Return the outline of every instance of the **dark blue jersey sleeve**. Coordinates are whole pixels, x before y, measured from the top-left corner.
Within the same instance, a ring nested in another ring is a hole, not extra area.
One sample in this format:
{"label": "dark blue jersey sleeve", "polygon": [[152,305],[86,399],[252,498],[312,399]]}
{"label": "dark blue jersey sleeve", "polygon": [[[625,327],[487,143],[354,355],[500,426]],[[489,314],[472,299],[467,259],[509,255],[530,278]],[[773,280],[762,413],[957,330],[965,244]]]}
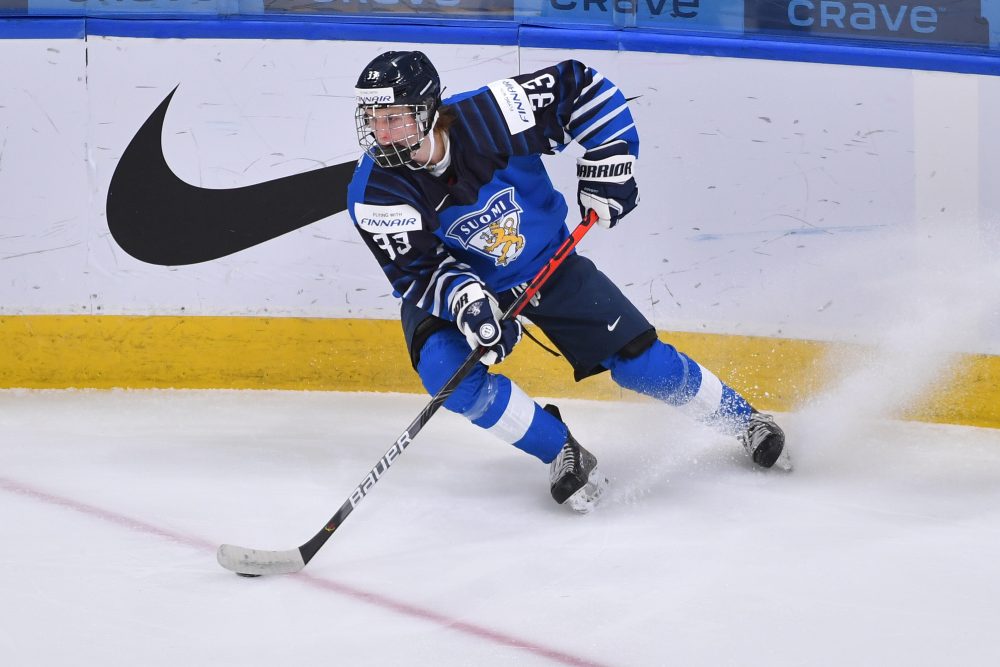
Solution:
{"label": "dark blue jersey sleeve", "polygon": [[605,149],[604,154],[630,154],[638,158],[639,139],[627,101],[619,89],[601,74],[577,61],[570,60],[533,72],[494,82],[478,90],[453,96],[447,102],[455,108],[475,151],[483,155],[519,156],[557,152],[574,140],[588,150],[614,145],[610,152]]}
{"label": "dark blue jersey sleeve", "polygon": [[391,284],[395,295],[440,318],[453,319],[448,307],[450,297],[454,290],[470,281],[480,281],[469,266],[452,257],[443,243],[431,230],[437,227],[435,212],[427,206],[409,182],[387,170],[373,169],[370,158],[363,158],[348,190],[349,212],[366,245],[376,258]]}
{"label": "dark blue jersey sleeve", "polygon": [[639,137],[625,96],[613,83],[598,72],[575,60],[569,60],[535,72],[514,77],[514,81],[521,86],[531,104],[535,117],[535,131],[544,135],[553,150],[559,150],[574,140],[588,150],[613,143],[624,153],[638,157]]}

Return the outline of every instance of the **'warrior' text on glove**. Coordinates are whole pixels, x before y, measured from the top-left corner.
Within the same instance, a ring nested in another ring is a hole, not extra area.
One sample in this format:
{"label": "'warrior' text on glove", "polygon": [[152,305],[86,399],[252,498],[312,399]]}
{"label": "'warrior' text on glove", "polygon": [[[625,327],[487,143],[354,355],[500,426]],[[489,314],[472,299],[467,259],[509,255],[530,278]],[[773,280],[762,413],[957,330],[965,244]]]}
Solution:
{"label": "'warrior' text on glove", "polygon": [[619,220],[635,208],[639,201],[638,189],[633,174],[635,157],[628,154],[619,154],[624,142],[614,142],[593,149],[577,160],[578,194],[581,217],[585,217],[588,209],[594,210],[598,217],[598,224],[606,228],[614,227]]}

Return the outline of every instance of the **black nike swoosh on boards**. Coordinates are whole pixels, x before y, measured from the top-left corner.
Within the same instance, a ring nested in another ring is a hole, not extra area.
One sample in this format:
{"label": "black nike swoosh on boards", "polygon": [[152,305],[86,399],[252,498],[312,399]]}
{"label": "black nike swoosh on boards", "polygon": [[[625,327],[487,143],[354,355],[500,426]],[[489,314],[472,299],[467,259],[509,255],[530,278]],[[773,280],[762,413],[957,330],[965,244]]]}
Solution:
{"label": "black nike swoosh on boards", "polygon": [[135,135],[121,157],[110,182],[106,205],[107,219],[112,238],[132,257],[148,263],[171,266],[191,264],[217,259],[257,245],[342,211],[347,208],[347,188],[356,165],[356,160],[248,186],[229,189],[207,189],[188,184],[175,175],[166,163],[161,142],[163,122],[175,88],[160,104]]}

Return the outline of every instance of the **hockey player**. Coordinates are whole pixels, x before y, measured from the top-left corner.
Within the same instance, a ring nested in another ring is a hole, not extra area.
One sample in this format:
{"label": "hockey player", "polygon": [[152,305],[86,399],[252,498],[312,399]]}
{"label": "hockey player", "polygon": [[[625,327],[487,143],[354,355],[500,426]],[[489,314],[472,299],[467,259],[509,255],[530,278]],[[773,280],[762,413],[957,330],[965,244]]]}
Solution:
{"label": "hockey player", "polygon": [[[435,394],[469,354],[469,347],[486,346],[485,365],[503,361],[523,335],[521,323],[499,317],[567,236],[567,204],[551,183],[539,155],[557,152],[573,139],[587,150],[578,161],[578,201],[581,213],[594,209],[602,227],[612,228],[638,205],[639,197],[633,171],[639,148],[638,135],[623,94],[598,72],[572,60],[528,74],[516,76],[442,100],[438,73],[423,52],[384,52],[363,69],[356,85],[356,129],[364,152],[348,190],[348,208],[357,228],[400,298],[402,325],[413,365],[429,393]],[[608,370],[619,385],[661,400],[738,437],[755,463],[768,469],[783,457],[784,434],[771,417],[756,411],[744,398],[695,361],[659,340],[652,324],[589,259],[571,254],[522,313],[542,330],[571,364],[577,380]],[[477,367],[443,405],[549,465],[552,498],[581,513],[593,508],[608,484],[593,455],[575,440],[554,406],[540,407],[506,376]]]}

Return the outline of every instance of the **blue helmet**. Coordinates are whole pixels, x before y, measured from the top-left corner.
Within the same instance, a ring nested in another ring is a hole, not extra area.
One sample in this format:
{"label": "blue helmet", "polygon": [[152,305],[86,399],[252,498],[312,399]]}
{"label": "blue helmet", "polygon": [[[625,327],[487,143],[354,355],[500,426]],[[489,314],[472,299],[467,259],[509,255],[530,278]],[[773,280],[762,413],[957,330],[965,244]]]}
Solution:
{"label": "blue helmet", "polygon": [[[411,153],[418,148],[429,132],[441,100],[441,88],[438,73],[426,55],[419,51],[389,51],[379,55],[366,66],[359,76],[355,90],[357,102],[356,121],[359,143],[378,165],[385,167],[398,167],[409,161]],[[400,142],[384,145],[376,141],[371,124],[378,108],[390,108],[409,107],[405,110],[397,110],[397,114],[413,124],[414,132]]]}

